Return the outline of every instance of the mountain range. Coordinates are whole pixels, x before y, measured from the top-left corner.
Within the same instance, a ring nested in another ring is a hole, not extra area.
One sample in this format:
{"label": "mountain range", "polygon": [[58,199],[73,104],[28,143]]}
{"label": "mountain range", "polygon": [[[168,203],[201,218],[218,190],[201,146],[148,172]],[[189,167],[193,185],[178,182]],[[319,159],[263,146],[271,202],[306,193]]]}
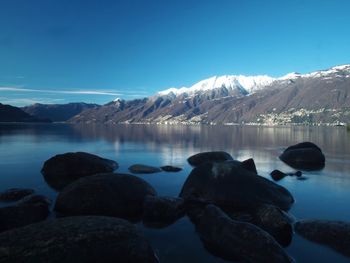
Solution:
{"label": "mountain range", "polygon": [[159,92],[151,97],[126,101],[117,99],[102,106],[84,110],[70,119],[69,123],[168,123],[173,124],[177,123],[190,124],[238,124],[247,123],[272,125],[279,124],[337,124],[350,122],[350,65],[341,65],[325,70],[321,70],[306,74],[291,73],[279,78],[275,78],[265,75],[255,76],[229,75],[212,77],[201,81],[190,87],[172,88]]}
{"label": "mountain range", "polygon": [[42,118],[38,118],[30,115],[19,108],[9,105],[5,105],[0,103],[0,122],[50,122],[50,120],[48,119]]}

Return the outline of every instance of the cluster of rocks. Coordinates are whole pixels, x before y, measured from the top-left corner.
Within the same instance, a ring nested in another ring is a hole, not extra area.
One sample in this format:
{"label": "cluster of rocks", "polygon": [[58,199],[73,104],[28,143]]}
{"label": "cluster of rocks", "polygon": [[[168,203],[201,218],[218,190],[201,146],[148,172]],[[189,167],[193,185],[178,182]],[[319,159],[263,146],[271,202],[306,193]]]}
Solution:
{"label": "cluster of rocks", "polygon": [[[44,163],[42,172],[47,183],[59,192],[53,208],[58,217],[46,220],[49,213],[50,202],[45,196],[37,195],[30,189],[12,189],[0,194],[0,200],[16,202],[0,209],[0,238],[0,262],[48,262],[75,262],[159,262],[158,258],[147,240],[132,222],[142,221],[148,227],[161,228],[172,224],[180,218],[187,215],[195,226],[196,230],[206,249],[215,255],[231,261],[272,263],[294,262],[284,249],[292,241],[294,229],[305,238],[327,245],[347,255],[350,239],[350,224],[342,222],[302,221],[295,223],[295,218],[287,212],[295,202],[292,194],[285,188],[259,175],[253,159],[242,161],[234,160],[231,155],[225,152],[204,152],[189,157],[188,162],[194,167],[186,180],[178,197],[158,196],[156,190],[142,178],[130,174],[112,173],[118,166],[117,162],[86,153],[79,152],[59,155],[53,157]],[[324,163],[324,159],[310,155],[314,150],[319,156],[323,155],[319,148],[310,143],[303,143],[289,147],[279,158],[289,164],[302,164],[304,168],[310,164],[315,168],[317,160]],[[136,173],[147,173],[163,171],[180,171],[177,167],[167,166],[160,168],[142,165],[134,165],[128,169]]]}

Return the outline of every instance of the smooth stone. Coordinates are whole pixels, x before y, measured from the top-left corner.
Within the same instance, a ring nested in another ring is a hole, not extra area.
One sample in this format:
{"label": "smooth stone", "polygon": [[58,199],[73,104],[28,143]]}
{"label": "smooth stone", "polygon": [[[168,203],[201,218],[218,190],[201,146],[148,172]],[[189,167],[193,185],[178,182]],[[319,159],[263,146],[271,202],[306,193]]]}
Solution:
{"label": "smooth stone", "polygon": [[145,174],[156,173],[161,172],[161,169],[157,167],[150,166],[141,164],[136,164],[132,165],[127,169],[131,172],[137,174]]}
{"label": "smooth stone", "polygon": [[270,174],[272,178],[274,181],[278,181],[282,179],[287,176],[287,174],[282,172],[279,170],[273,170]]}
{"label": "smooth stone", "polygon": [[227,161],[219,163],[205,163],[194,168],[186,180],[180,193],[180,197],[187,199],[197,199],[208,200],[224,209],[228,208],[231,210],[237,209],[242,210],[252,207],[256,207],[265,204],[270,204],[278,207],[283,210],[288,210],[295,201],[289,191],[273,182],[241,167],[238,161]]}
{"label": "smooth stone", "polygon": [[59,191],[69,184],[78,179],[84,177],[100,173],[105,173],[112,172],[119,167],[115,161],[99,157],[99,156],[84,152],[75,152],[77,153],[69,152],[71,153],[60,154],[53,157],[47,160],[44,164],[41,171],[44,176],[45,181],[54,189]]}
{"label": "smooth stone", "polygon": [[295,228],[296,232],[305,238],[311,241],[328,246],[348,257],[350,257],[350,223],[339,221],[317,220],[303,220],[295,223]]}
{"label": "smooth stone", "polygon": [[256,174],[258,174],[254,160],[251,158],[248,159],[241,162],[241,166],[246,169]]}
{"label": "smooth stone", "polygon": [[55,263],[96,262],[105,263],[109,262],[130,263],[157,263],[158,259],[149,243],[137,228],[132,224],[124,220],[116,218],[91,216],[83,217],[69,217],[50,220],[9,231],[0,234],[0,261],[4,263],[23,262],[34,262],[39,263],[50,262]]}
{"label": "smooth stone", "polygon": [[325,157],[320,148],[316,145],[310,142],[304,142],[288,147],[279,157],[281,160],[290,166],[296,169],[307,170],[319,170],[324,168],[325,164]]}
{"label": "smooth stone", "polygon": [[8,189],[0,193],[0,201],[6,201],[8,202],[13,201],[17,201],[26,196],[29,195],[33,194],[35,191],[32,189],[13,188],[9,189]]}
{"label": "smooth stone", "polygon": [[219,208],[213,205],[208,205],[204,210],[203,215],[196,227],[196,229],[204,245],[211,253],[224,259],[232,261],[262,263],[291,263],[293,261],[280,245],[276,242],[274,238],[265,231],[258,227],[249,223],[233,220]]}
{"label": "smooth stone", "polygon": [[0,232],[11,229],[20,227],[41,221],[46,219],[49,214],[49,210],[50,202],[48,198],[41,195],[30,195],[26,196],[15,204],[10,206],[0,208]]}
{"label": "smooth stone", "polygon": [[160,167],[163,171],[170,172],[178,172],[182,170],[182,168],[168,165]]}
{"label": "smooth stone", "polygon": [[165,227],[173,223],[177,220],[185,215],[185,204],[183,198],[170,197],[166,197],[146,196],[143,206],[143,222],[146,226],[158,228]]}
{"label": "smooth stone", "polygon": [[106,174],[99,174],[82,178],[70,184],[61,191],[57,197],[54,210],[64,215],[98,215],[119,217],[133,220],[137,220],[142,217],[143,209],[143,202],[147,195],[155,196],[156,192],[151,185],[141,178],[127,174],[117,174],[110,173]]}
{"label": "smooth stone", "polygon": [[193,166],[197,166],[204,163],[209,162],[221,162],[229,160],[233,160],[232,156],[229,153],[221,151],[215,151],[211,152],[205,152],[199,153],[189,157],[187,160],[189,164]]}

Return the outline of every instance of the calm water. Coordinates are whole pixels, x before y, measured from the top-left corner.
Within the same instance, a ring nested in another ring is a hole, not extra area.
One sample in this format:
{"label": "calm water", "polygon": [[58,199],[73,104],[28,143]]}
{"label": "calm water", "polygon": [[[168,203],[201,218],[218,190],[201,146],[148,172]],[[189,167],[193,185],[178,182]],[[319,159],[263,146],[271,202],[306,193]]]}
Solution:
{"label": "calm water", "polygon": [[[15,187],[25,187],[34,188],[39,193],[47,195],[54,199],[57,193],[48,187],[40,174],[40,170],[44,161],[56,154],[72,151],[85,151],[118,161],[120,167],[118,172],[126,172],[130,164],[141,163],[157,166],[166,165],[176,165],[185,169],[179,173],[160,173],[140,176],[154,186],[159,195],[177,196],[191,168],[186,161],[187,157],[198,152],[212,150],[224,150],[232,154],[235,159],[242,160],[253,157],[259,174],[268,178],[271,171],[277,169],[287,172],[294,171],[279,160],[278,156],[285,147],[303,141],[312,141],[321,147],[326,157],[326,167],[323,171],[303,173],[309,180],[299,181],[293,177],[284,179],[279,183],[284,186],[294,195],[296,202],[290,212],[297,218],[312,218],[350,221],[350,134],[342,127],[279,127],[273,128],[263,127],[209,126],[156,126],[146,125],[94,126],[72,126],[60,124],[0,124],[0,190]],[[162,262],[227,262],[206,252],[187,217],[162,230],[145,228],[143,230],[157,252]],[[297,262],[339,263],[350,262],[349,258],[344,257],[330,249],[307,241],[295,234],[292,244],[286,249]]]}

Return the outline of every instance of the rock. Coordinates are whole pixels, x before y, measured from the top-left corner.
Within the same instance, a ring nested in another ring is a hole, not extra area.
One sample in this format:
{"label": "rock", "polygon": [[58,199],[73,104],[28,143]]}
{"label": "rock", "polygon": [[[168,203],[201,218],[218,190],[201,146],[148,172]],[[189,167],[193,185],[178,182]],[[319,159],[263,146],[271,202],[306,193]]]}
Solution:
{"label": "rock", "polygon": [[96,155],[91,154],[83,152],[78,152],[74,153],[70,152],[71,153],[60,154],[53,157],[46,161],[45,162],[41,171],[44,176],[44,178],[49,185],[56,190],[62,190],[65,186],[74,181],[82,177],[93,175],[99,173],[105,173],[112,172],[118,168],[118,164],[114,161],[107,159],[102,158]]}
{"label": "rock", "polygon": [[50,202],[48,198],[40,195],[30,195],[25,197],[18,202],[14,205],[0,208],[0,232],[7,230],[24,226],[30,224],[38,222],[46,219],[49,214],[49,208]]}
{"label": "rock", "polygon": [[302,176],[302,172],[301,171],[297,171],[295,174],[295,176],[300,177]]}
{"label": "rock", "polygon": [[350,258],[350,223],[343,222],[339,221],[315,220],[303,220],[295,223],[295,228],[296,232],[305,238],[311,241],[319,243],[330,247],[344,255]]}
{"label": "rock", "polygon": [[183,198],[169,197],[164,197],[146,196],[143,206],[143,221],[146,226],[155,227],[164,227],[169,225],[173,223],[177,220],[185,215],[185,204]]}
{"label": "rock", "polygon": [[254,172],[252,173],[258,174],[257,171],[255,163],[253,159],[251,158],[248,159],[241,162],[241,166],[249,171]]}
{"label": "rock", "polygon": [[297,180],[304,181],[309,179],[306,177],[298,177]]}
{"label": "rock", "polygon": [[160,167],[163,171],[170,172],[178,172],[182,170],[182,168],[168,165]]}
{"label": "rock", "polygon": [[287,214],[287,213],[276,207],[271,205],[262,205],[256,209],[253,213],[254,220],[251,222],[266,231],[271,235],[283,246],[287,246],[291,243],[293,236],[293,228],[294,218]]}
{"label": "rock", "polygon": [[237,161],[229,161],[218,163],[205,163],[194,168],[186,180],[179,196],[185,199],[197,199],[208,200],[225,209],[228,208],[232,210],[237,209],[242,210],[264,204],[270,204],[278,207],[283,210],[288,210],[295,201],[289,191],[283,187],[276,184],[241,167]]}
{"label": "rock", "polygon": [[147,195],[156,196],[156,190],[144,180],[136,176],[125,174],[116,174],[110,173],[108,174],[99,174],[82,178],[72,183],[66,187],[59,194],[56,201],[54,210],[65,215],[99,215],[119,217],[136,220],[141,218],[143,210],[143,204],[144,200]]}
{"label": "rock", "polygon": [[225,152],[221,151],[215,151],[211,152],[204,152],[196,154],[188,158],[187,160],[191,166],[197,166],[206,162],[221,162],[229,160],[233,160],[232,156],[229,154]]}
{"label": "rock", "polygon": [[213,205],[209,205],[204,209],[204,213],[196,227],[198,233],[205,246],[210,252],[227,260],[244,262],[265,263],[278,263],[293,262],[292,260],[279,244],[267,232],[252,224],[233,220],[217,207]]}
{"label": "rock", "polygon": [[32,189],[10,188],[12,189],[9,189],[0,193],[0,201],[17,201],[26,196],[34,193],[34,190]]}
{"label": "rock", "polygon": [[138,263],[142,262],[151,263],[156,263],[158,260],[153,250],[148,242],[133,224],[121,219],[106,217],[86,216],[84,217],[69,217],[45,221],[20,228],[0,234],[0,256],[1,262],[7,263],[18,262],[51,262],[56,263],[63,262],[67,263],[82,262],[101,262]]}
{"label": "rock", "polygon": [[282,179],[288,175],[278,170],[273,170],[270,174],[274,181],[278,181]]}
{"label": "rock", "polygon": [[322,152],[320,148],[314,144],[310,142],[304,142],[288,147],[279,157],[281,160],[290,166],[296,169],[307,170],[319,170],[325,167],[325,157]]}
{"label": "rock", "polygon": [[39,204],[43,204],[48,206],[51,205],[51,200],[47,197],[43,195],[35,194],[31,194],[33,195],[29,195],[23,198],[16,203],[18,205],[22,205]]}
{"label": "rock", "polygon": [[129,171],[136,174],[143,174],[156,173],[161,172],[161,169],[157,167],[150,166],[141,164],[134,164],[128,168]]}

